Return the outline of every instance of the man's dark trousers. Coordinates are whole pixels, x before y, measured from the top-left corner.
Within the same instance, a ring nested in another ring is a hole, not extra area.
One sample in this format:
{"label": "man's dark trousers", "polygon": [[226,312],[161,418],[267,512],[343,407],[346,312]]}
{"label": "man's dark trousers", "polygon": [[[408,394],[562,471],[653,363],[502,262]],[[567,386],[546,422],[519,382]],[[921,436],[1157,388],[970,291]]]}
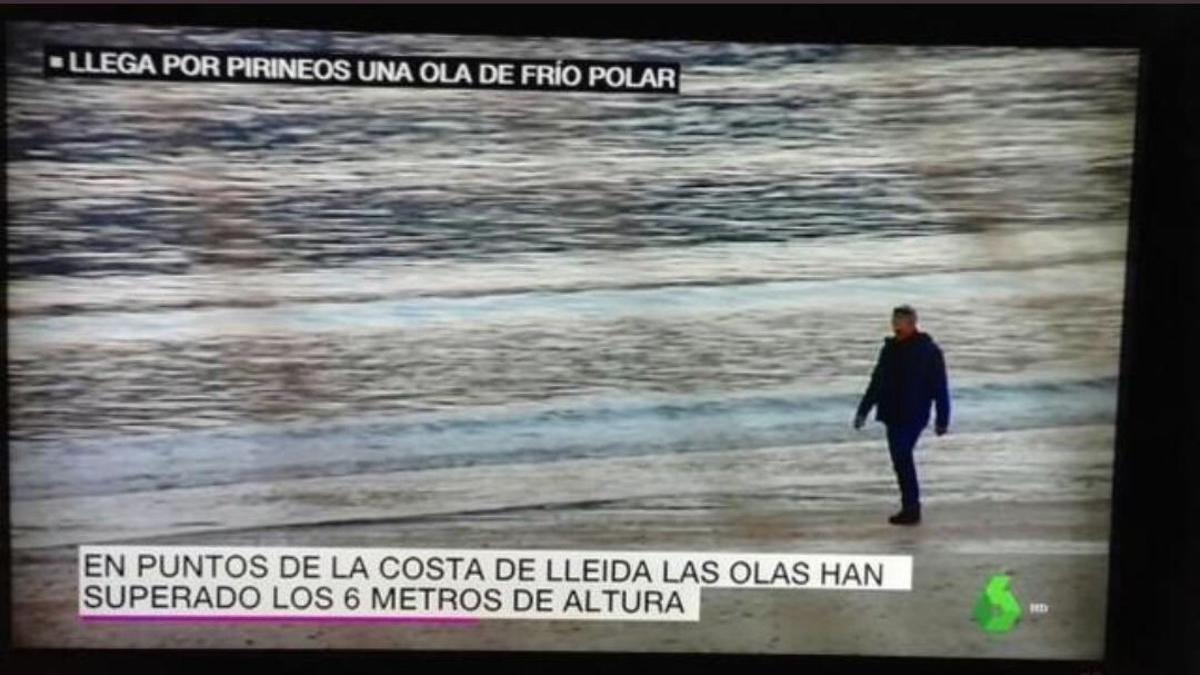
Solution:
{"label": "man's dark trousers", "polygon": [[919,487],[914,458],[914,449],[925,424],[918,425],[911,424],[888,424],[886,428],[889,451],[898,480],[902,498],[902,507],[904,511],[919,511],[920,507]]}

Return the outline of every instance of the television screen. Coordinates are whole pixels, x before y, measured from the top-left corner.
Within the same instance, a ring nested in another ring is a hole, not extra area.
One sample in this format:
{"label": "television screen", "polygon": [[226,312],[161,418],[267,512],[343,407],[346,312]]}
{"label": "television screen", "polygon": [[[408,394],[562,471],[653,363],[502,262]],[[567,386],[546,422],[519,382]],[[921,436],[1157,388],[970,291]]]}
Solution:
{"label": "television screen", "polygon": [[7,26],[7,303],[13,641],[17,647],[268,648],[769,653],[1099,659],[1104,651],[1111,491],[1138,60],[1136,49],[824,44],[512,37],[24,22]]}

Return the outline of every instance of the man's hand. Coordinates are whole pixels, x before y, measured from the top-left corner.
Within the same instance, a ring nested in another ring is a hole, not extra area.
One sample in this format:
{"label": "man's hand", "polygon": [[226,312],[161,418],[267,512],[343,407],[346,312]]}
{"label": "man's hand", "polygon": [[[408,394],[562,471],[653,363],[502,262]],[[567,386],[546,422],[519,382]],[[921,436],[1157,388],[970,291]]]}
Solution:
{"label": "man's hand", "polygon": [[946,434],[948,429],[946,425],[939,425],[935,427],[935,432],[936,436],[942,436]]}
{"label": "man's hand", "polygon": [[866,416],[861,414],[856,414],[853,422],[853,426],[856,430],[862,428],[866,420]]}

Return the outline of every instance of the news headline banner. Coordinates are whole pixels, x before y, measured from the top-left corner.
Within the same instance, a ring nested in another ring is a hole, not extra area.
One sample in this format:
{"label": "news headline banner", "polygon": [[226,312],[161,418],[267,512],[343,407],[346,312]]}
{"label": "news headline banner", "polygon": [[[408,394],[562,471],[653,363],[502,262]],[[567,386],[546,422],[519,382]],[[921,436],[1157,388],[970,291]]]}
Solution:
{"label": "news headline banner", "polygon": [[521,59],[482,58],[449,56],[397,56],[356,54],[228,51],[148,48],[45,45],[44,50],[44,77],[61,77],[219,83],[275,83],[315,85],[633,93],[678,94],[681,68],[678,62]]}
{"label": "news headline banner", "polygon": [[79,547],[79,616],[86,620],[277,620],[474,622],[483,619],[699,621],[702,589],[770,589],[781,592],[798,589],[910,591],[912,579],[912,556],[882,555],[580,551],[546,550],[139,546],[88,546]]}

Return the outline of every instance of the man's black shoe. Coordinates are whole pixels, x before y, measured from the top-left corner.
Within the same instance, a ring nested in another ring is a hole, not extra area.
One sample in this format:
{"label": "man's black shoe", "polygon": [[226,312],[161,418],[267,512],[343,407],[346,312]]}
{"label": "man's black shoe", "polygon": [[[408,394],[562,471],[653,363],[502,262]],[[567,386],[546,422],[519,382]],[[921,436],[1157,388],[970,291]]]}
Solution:
{"label": "man's black shoe", "polygon": [[919,510],[902,510],[889,518],[889,523],[896,525],[916,525],[920,523],[921,518]]}

